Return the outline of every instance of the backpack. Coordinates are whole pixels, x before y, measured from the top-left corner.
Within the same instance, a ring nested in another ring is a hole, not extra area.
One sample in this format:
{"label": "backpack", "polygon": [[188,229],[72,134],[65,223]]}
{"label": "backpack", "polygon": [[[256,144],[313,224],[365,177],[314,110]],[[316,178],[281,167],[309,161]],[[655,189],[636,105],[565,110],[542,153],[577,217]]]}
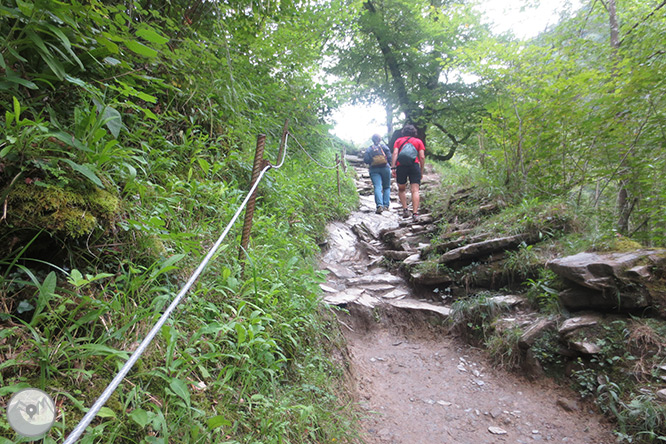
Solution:
{"label": "backpack", "polygon": [[369,156],[371,160],[370,166],[380,166],[388,164],[387,158],[381,146],[373,145],[367,149],[370,151]]}
{"label": "backpack", "polygon": [[401,146],[398,154],[397,161],[402,165],[410,165],[414,164],[418,154],[417,150],[413,144],[409,142],[410,138],[408,138]]}

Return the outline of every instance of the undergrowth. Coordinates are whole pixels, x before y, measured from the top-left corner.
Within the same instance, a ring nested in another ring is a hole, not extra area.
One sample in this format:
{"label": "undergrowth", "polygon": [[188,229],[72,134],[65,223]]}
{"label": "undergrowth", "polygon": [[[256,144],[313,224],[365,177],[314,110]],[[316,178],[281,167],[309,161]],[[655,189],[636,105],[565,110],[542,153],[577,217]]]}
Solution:
{"label": "undergrowth", "polygon": [[[315,259],[326,221],[344,217],[357,201],[351,176],[341,175],[344,195],[338,196],[334,170],[311,169],[307,175],[299,174],[308,159],[297,157],[280,170],[275,170],[260,188],[250,244],[246,252],[237,251],[241,223],[237,223],[204,274],[87,430],[80,442],[137,443],[197,442],[256,443],[354,442],[354,413],[346,389],[344,366],[333,358],[341,354],[342,340],[332,314],[319,307],[319,283],[325,281]],[[209,158],[210,169],[161,176],[158,181],[135,181],[126,188],[125,201],[139,203],[126,206],[126,215],[116,223],[120,229],[102,236],[92,246],[62,239],[63,250],[48,261],[31,255],[29,244],[1,262],[0,280],[0,396],[7,397],[24,387],[39,387],[53,396],[60,414],[44,442],[62,442],[152,326],[236,210],[245,195],[236,183],[223,180],[223,167],[213,174],[214,160]],[[0,442],[7,443],[17,439],[4,417],[0,419]],[[244,170],[240,161],[226,165]]]}

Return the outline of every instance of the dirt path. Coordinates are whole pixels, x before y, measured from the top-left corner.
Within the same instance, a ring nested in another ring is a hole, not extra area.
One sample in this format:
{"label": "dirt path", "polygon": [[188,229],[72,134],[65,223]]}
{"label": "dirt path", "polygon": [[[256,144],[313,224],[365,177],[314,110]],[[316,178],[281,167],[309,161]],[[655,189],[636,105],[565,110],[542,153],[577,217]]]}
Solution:
{"label": "dirt path", "polygon": [[[381,267],[380,230],[397,228],[401,223],[395,200],[389,213],[374,215],[374,201],[368,194],[369,182],[366,170],[360,167],[358,187],[362,190],[361,207],[344,223],[331,224],[328,248],[321,265],[331,271],[325,289],[327,302],[347,308],[338,316],[348,342],[352,374],[363,419],[361,432],[366,443],[436,444],[445,443],[531,443],[537,441],[576,443],[613,443],[612,427],[588,407],[580,404],[575,392],[559,387],[547,380],[535,382],[494,368],[481,351],[462,344],[448,334],[443,321],[449,309],[433,302],[429,295],[416,295],[404,280]],[[432,176],[425,181],[437,180]]]}

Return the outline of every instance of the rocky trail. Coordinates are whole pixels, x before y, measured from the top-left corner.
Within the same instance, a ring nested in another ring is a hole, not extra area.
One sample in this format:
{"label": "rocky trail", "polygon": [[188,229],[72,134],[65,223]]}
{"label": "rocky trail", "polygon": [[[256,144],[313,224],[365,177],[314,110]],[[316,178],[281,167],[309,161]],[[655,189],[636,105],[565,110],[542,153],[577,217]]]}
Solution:
{"label": "rocky trail", "polygon": [[[337,314],[348,345],[352,381],[362,415],[361,433],[366,443],[438,444],[447,443],[531,443],[536,441],[576,443],[610,443],[614,441],[612,426],[588,406],[580,402],[577,393],[557,385],[545,378],[531,379],[495,368],[482,351],[465,344],[448,331],[445,321],[451,310],[440,296],[426,287],[413,288],[405,278],[384,268],[383,256],[399,255],[402,261],[416,260],[420,250],[428,246],[428,235],[432,230],[432,218],[424,214],[417,225],[399,215],[396,189],[392,190],[392,209],[377,216],[367,169],[353,156],[349,156],[350,164],[356,168],[362,206],[344,222],[329,225],[329,244],[322,258],[322,267],[330,271],[327,283],[322,285],[326,303],[344,308]],[[423,193],[427,193],[429,185],[437,183],[437,177],[430,172],[424,176]]]}

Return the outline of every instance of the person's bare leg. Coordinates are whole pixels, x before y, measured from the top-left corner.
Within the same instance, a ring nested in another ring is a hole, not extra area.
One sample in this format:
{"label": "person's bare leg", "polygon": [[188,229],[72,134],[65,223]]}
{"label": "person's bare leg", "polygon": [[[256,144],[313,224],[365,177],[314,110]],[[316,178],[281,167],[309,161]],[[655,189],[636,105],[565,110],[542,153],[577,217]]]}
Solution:
{"label": "person's bare leg", "polygon": [[411,188],[411,192],[413,209],[413,214],[418,214],[418,211],[420,203],[420,185],[417,183],[413,183],[415,184],[410,184]]}
{"label": "person's bare leg", "polygon": [[401,203],[402,209],[406,209],[407,207],[406,188],[406,184],[398,184],[398,195],[400,203]]}

